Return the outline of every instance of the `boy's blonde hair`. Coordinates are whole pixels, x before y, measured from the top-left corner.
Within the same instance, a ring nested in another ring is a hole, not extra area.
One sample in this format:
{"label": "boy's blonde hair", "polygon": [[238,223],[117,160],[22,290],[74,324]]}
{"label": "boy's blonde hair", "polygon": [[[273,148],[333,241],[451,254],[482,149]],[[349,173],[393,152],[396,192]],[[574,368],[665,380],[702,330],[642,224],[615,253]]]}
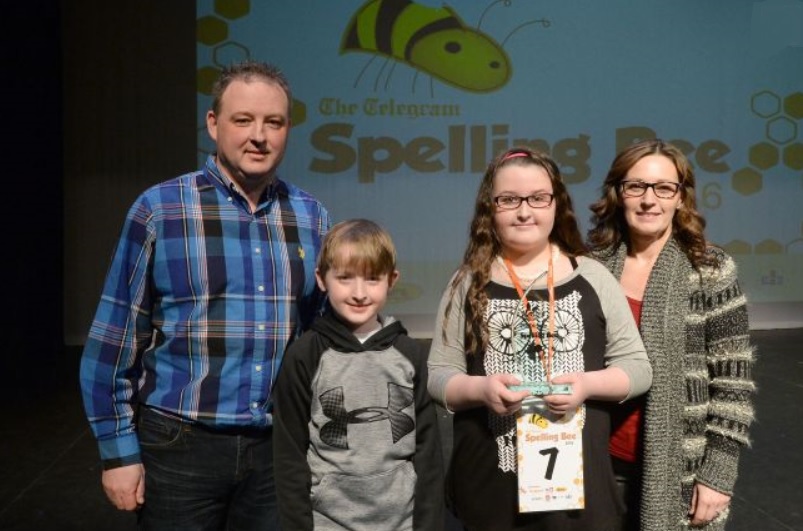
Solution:
{"label": "boy's blonde hair", "polygon": [[[379,276],[383,274],[392,275],[396,268],[396,250],[390,235],[387,231],[374,222],[366,219],[353,219],[338,223],[328,232],[324,240],[318,259],[317,268],[321,278],[331,269],[339,269],[356,271],[364,275]],[[344,246],[349,246],[348,253],[343,252]]]}

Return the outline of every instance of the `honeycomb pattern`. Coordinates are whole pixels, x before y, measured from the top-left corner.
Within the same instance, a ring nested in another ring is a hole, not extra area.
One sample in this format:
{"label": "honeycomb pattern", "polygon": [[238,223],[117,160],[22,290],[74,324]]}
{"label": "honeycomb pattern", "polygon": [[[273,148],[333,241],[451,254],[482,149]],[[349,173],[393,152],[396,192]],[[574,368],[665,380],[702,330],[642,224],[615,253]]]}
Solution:
{"label": "honeycomb pattern", "polygon": [[748,151],[749,166],[739,169],[732,174],[731,181],[732,188],[738,193],[746,196],[758,193],[763,187],[763,172],[781,164],[787,168],[797,171],[803,170],[803,143],[797,141],[799,130],[797,121],[803,119],[803,92],[795,92],[783,98],[771,91],[765,90],[753,95],[751,99],[751,112],[765,120],[765,139],[751,146]]}
{"label": "honeycomb pattern", "polygon": [[748,167],[735,171],[732,177],[732,186],[734,190],[746,196],[754,194],[760,191],[763,185],[763,174],[750,167]]}
{"label": "honeycomb pattern", "polygon": [[215,67],[205,66],[207,67],[201,67],[196,73],[196,77],[197,91],[202,94],[207,95],[211,95],[213,85],[220,73],[220,69]]}
{"label": "honeycomb pattern", "polygon": [[776,146],[767,142],[762,142],[752,146],[749,150],[749,161],[751,165],[760,169],[766,170],[778,164],[779,158],[779,152]]}
{"label": "honeycomb pattern", "polygon": [[[248,47],[239,42],[229,39],[229,22],[245,16],[250,12],[251,5],[250,0],[214,0],[214,15],[201,16],[197,21],[197,41],[203,45],[212,47],[212,65],[206,65],[198,71],[207,76],[213,71],[216,77],[218,72],[226,65],[248,59],[251,55]],[[207,90],[211,85],[206,77],[202,83],[199,75],[198,90],[203,94],[208,94]]]}
{"label": "honeycomb pattern", "polygon": [[785,97],[783,106],[785,114],[797,120],[803,119],[803,92],[797,92]]}
{"label": "honeycomb pattern", "polygon": [[198,41],[206,45],[214,45],[224,41],[228,36],[228,26],[226,22],[216,17],[210,16],[205,16],[197,20],[196,32]]}
{"label": "honeycomb pattern", "polygon": [[781,106],[781,102],[779,97],[770,91],[763,91],[754,95],[751,102],[752,111],[759,116],[763,118],[769,118],[779,113]]}
{"label": "honeycomb pattern", "polygon": [[797,142],[784,148],[783,153],[783,164],[793,170],[803,170],[803,143]]}
{"label": "honeycomb pattern", "polygon": [[780,116],[769,120],[767,124],[767,137],[775,142],[779,144],[785,144],[796,138],[797,134],[797,126],[795,122],[784,116]]}
{"label": "honeycomb pattern", "polygon": [[228,19],[233,20],[247,15],[250,11],[250,0],[215,0],[214,5],[214,11],[218,14]]}
{"label": "honeycomb pattern", "polygon": [[297,126],[302,124],[306,121],[307,117],[307,111],[306,104],[299,100],[293,99],[291,107],[291,121],[293,126]]}
{"label": "honeycomb pattern", "polygon": [[728,253],[732,255],[749,255],[752,251],[752,247],[749,243],[742,240],[734,240],[722,246],[724,250]]}
{"label": "honeycomb pattern", "polygon": [[760,242],[756,244],[754,250],[756,254],[783,254],[784,250],[784,246],[779,242],[773,239],[768,239]]}
{"label": "honeycomb pattern", "polygon": [[236,42],[227,42],[215,47],[213,51],[213,62],[217,65],[221,66],[243,61],[249,59],[250,55],[248,48]]}

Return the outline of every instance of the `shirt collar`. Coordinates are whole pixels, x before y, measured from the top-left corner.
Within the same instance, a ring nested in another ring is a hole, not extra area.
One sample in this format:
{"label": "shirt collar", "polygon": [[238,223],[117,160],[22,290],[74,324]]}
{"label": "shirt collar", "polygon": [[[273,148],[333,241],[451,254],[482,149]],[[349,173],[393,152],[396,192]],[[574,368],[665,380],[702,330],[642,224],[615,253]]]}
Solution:
{"label": "shirt collar", "polygon": [[[237,184],[225,175],[220,169],[215,161],[216,153],[211,153],[207,158],[205,165],[205,169],[208,175],[210,175],[218,186],[227,194],[234,194],[244,200],[245,199]],[[287,189],[285,183],[275,176],[264,192],[257,209],[261,209],[279,196],[287,196]]]}

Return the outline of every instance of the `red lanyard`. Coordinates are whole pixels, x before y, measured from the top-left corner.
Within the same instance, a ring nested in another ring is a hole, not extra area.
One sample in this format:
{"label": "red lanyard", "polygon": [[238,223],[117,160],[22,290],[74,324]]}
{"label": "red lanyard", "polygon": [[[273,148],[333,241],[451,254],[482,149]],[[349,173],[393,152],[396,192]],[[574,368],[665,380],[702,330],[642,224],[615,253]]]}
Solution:
{"label": "red lanyard", "polygon": [[551,381],[551,369],[553,353],[554,321],[555,298],[554,289],[553,256],[551,252],[548,264],[547,280],[548,298],[549,296],[548,316],[548,323],[547,346],[546,353],[543,352],[542,343],[538,333],[536,320],[522,287],[519,279],[514,270],[511,262],[507,258],[503,258],[506,269],[518,293],[530,327],[533,339],[539,359],[544,369],[547,383]]}

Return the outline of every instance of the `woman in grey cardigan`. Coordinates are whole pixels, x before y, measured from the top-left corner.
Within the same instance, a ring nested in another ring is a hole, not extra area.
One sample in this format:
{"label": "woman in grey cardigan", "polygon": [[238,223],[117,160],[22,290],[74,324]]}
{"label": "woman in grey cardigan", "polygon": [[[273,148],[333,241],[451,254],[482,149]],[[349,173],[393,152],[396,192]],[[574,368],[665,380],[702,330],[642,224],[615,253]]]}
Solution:
{"label": "woman in grey cardigan", "polygon": [[617,411],[611,443],[614,466],[627,503],[628,521],[622,529],[649,531],[681,530],[690,527],[710,531],[725,530],[741,449],[749,444],[748,429],[754,417],[752,399],[755,389],[751,374],[753,360],[745,298],[738,283],[734,260],[723,251],[707,243],[703,233],[705,221],[695,208],[695,178],[690,164],[679,149],[658,139],[630,145],[615,158],[603,185],[601,198],[590,207],[593,213],[589,241],[595,255],[618,277],[636,318],[653,368],[653,386],[637,407]]}

